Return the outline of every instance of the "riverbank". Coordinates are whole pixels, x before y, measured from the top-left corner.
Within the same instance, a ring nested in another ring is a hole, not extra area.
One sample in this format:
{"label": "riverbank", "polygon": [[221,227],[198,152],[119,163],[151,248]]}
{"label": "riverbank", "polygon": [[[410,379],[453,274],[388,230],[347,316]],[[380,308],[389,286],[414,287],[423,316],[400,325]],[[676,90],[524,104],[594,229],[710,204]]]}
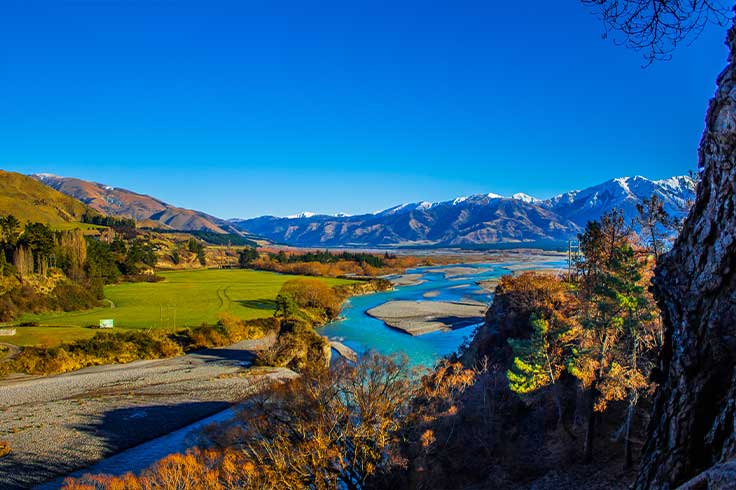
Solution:
{"label": "riverbank", "polygon": [[226,348],[208,349],[171,359],[133,362],[128,364],[93,367],[62,375],[46,377],[23,376],[0,381],[0,437],[10,443],[13,453],[0,460],[0,489],[21,490],[89,466],[98,461],[133,446],[171,432],[229,407],[271,383],[291,378],[296,374],[284,368],[247,368],[258,351],[269,347],[275,339],[269,336],[263,339],[244,341]]}

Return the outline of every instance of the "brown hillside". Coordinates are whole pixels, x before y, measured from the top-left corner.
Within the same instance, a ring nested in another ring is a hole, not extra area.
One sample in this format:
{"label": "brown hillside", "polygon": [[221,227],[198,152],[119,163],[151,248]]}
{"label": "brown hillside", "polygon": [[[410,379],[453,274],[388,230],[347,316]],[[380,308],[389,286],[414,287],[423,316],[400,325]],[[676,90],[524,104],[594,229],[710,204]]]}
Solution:
{"label": "brown hillside", "polygon": [[39,174],[32,177],[58,191],[81,201],[97,211],[107,215],[128,217],[150,226],[189,231],[207,230],[219,233],[226,233],[221,220],[201,212],[177,207],[148,195],[140,194],[124,189],[118,188],[74,178],[61,177],[45,174]]}
{"label": "brown hillside", "polygon": [[56,225],[81,221],[81,217],[88,208],[80,201],[55,190],[27,176],[17,173],[0,170],[0,215],[12,214],[22,221],[33,221]]}

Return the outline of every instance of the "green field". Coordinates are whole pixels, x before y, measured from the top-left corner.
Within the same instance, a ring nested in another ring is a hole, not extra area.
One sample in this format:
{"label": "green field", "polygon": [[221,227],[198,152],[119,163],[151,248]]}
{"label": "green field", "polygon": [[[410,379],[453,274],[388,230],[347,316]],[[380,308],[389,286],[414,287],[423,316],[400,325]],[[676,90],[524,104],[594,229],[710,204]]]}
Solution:
{"label": "green field", "polygon": [[[159,273],[166,280],[155,283],[123,283],[105,287],[105,297],[111,304],[105,307],[77,312],[25,315],[21,320],[40,322],[40,327],[18,327],[16,335],[2,340],[19,345],[55,344],[61,341],[90,337],[99,330],[86,327],[99,324],[100,319],[114,319],[115,329],[172,329],[216,322],[220,313],[227,312],[244,319],[261,318],[271,316],[274,309],[274,299],[284,282],[299,276],[285,275],[269,272],[233,269],[227,270],[174,271]],[[324,278],[330,284],[344,284],[352,281]]]}

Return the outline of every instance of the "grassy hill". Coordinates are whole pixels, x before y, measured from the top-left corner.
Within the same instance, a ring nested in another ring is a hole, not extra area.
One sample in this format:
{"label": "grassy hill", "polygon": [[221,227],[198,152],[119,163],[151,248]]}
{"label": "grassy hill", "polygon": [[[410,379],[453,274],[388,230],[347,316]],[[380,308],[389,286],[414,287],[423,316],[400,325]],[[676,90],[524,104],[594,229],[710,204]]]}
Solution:
{"label": "grassy hill", "polygon": [[30,177],[17,173],[0,170],[0,215],[12,214],[23,222],[31,221],[44,223],[58,227],[64,227],[69,224],[81,221],[82,215],[89,209],[83,203],[71,197],[61,193],[41,183]]}

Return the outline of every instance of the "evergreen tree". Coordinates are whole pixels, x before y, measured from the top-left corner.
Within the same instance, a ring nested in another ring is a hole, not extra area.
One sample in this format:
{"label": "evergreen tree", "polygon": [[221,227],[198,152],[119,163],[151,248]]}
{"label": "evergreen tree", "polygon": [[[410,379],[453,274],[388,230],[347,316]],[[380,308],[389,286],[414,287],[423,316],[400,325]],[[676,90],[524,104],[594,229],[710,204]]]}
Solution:
{"label": "evergreen tree", "polygon": [[648,367],[641,356],[644,338],[651,339],[651,323],[653,309],[642,272],[646,263],[639,260],[633,247],[631,229],[625,224],[622,213],[614,211],[603,216],[600,223],[589,223],[580,238],[582,256],[578,294],[582,307],[581,314],[582,334],[579,342],[568,362],[568,371],[579,379],[588,396],[588,424],[585,441],[585,461],[592,459],[593,436],[595,431],[595,412],[603,412],[611,400],[629,400],[628,431],[640,390],[646,386],[646,374]]}
{"label": "evergreen tree", "polygon": [[256,249],[252,247],[247,247],[242,250],[238,252],[238,263],[240,268],[247,268],[252,262],[258,258],[258,253]]}
{"label": "evergreen tree", "polygon": [[[535,313],[530,320],[532,329],[529,339],[509,339],[509,343],[512,349],[514,357],[512,367],[506,372],[510,390],[521,395],[532,393],[546,386],[555,385],[564,369],[571,342],[577,333],[569,322],[551,321]],[[558,414],[558,424],[563,424],[563,416],[562,403],[559,394],[555,386],[554,396]]]}
{"label": "evergreen tree", "polygon": [[87,259],[85,263],[85,270],[89,278],[98,279],[107,284],[114,283],[119,279],[120,271],[116,262],[114,253],[111,246],[103,242],[89,238],[87,241]]}
{"label": "evergreen tree", "polygon": [[298,310],[299,307],[295,298],[290,294],[279,293],[275,300],[276,308],[274,312],[274,317],[285,319],[289,319],[293,317]]}

